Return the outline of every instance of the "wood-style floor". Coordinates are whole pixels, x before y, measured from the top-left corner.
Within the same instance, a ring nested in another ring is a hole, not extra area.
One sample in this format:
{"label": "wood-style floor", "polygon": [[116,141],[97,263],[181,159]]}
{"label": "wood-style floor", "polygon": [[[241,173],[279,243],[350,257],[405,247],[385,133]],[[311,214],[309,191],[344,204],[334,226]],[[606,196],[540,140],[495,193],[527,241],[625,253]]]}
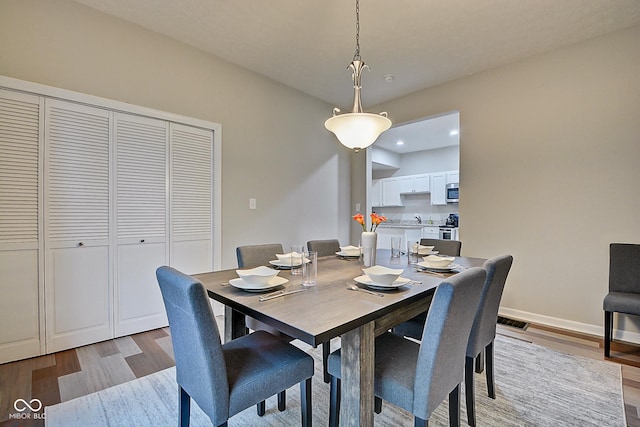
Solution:
{"label": "wood-style floor", "polygon": [[[44,419],[34,419],[29,410],[22,413],[31,415],[31,419],[16,419],[14,403],[19,398],[28,402],[32,399],[39,399],[44,407],[84,395],[171,367],[174,363],[169,330],[165,328],[94,344],[53,354],[0,365],[0,427],[19,427],[44,426]],[[559,351],[596,359],[603,361],[602,338],[532,324],[525,331],[508,326],[498,325],[498,333],[527,341]],[[625,411],[628,425],[634,427],[640,427],[640,348],[622,343],[612,343],[612,360],[621,364]],[[43,409],[35,415],[44,413]]]}

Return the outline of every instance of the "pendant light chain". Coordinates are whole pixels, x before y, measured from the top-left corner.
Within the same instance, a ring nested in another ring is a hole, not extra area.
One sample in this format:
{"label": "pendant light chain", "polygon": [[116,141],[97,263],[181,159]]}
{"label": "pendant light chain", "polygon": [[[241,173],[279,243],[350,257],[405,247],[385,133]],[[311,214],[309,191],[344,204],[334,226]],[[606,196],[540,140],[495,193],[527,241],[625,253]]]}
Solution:
{"label": "pendant light chain", "polygon": [[361,60],[360,54],[359,35],[360,30],[359,17],[359,0],[356,0],[356,49],[354,55],[353,61],[360,60]]}

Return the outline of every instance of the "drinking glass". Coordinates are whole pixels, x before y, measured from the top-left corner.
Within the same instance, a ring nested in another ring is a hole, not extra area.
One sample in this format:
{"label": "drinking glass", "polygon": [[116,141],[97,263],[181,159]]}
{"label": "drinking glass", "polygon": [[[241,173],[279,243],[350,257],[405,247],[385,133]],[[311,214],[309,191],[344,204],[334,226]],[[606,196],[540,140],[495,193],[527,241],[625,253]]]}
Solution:
{"label": "drinking glass", "polygon": [[303,266],[304,262],[300,264],[296,263],[300,261],[300,258],[294,257],[294,254],[298,254],[301,258],[306,248],[302,245],[292,245],[290,251],[291,255],[290,259],[291,263],[291,275],[303,275]]}
{"label": "drinking glass", "polygon": [[418,263],[419,261],[419,245],[416,241],[416,243],[407,241],[407,248],[408,264],[413,265]]}
{"label": "drinking glass", "polygon": [[302,270],[303,280],[302,285],[308,287],[315,286],[317,283],[317,251],[308,251],[303,253],[302,266]]}
{"label": "drinking glass", "polygon": [[401,249],[400,251],[402,238],[400,237],[391,237],[391,257],[392,259],[396,258],[400,258],[401,254]]}

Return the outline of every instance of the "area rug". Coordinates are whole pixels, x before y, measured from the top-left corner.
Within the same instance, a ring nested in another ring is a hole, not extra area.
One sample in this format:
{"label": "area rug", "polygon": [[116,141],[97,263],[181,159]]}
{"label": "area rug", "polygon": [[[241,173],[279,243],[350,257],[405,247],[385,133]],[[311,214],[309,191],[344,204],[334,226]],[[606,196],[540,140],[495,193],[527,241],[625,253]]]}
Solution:
{"label": "area rug", "polygon": [[[626,425],[623,404],[620,365],[566,354],[512,338],[497,336],[495,344],[495,360],[496,400],[487,398],[485,374],[475,374],[477,426],[589,426],[600,427],[611,426],[622,427]],[[47,426],[73,427],[100,426],[175,426],[177,422],[177,385],[175,381],[175,368],[170,368],[142,378],[85,396],[45,408]],[[262,417],[257,416],[254,406],[229,419],[229,427],[262,426],[300,426],[299,386],[287,390],[287,410],[279,413],[275,397],[267,400],[267,413]],[[302,344],[298,345],[313,355],[316,361],[316,370],[313,381],[313,425],[328,425],[329,386],[322,382],[321,351]],[[412,414],[384,401],[382,413],[374,416],[375,426],[413,426]],[[437,409],[429,421],[429,426],[449,426],[446,399]],[[195,427],[211,425],[210,419],[192,402],[191,425]],[[466,425],[466,414],[463,395],[461,409],[462,425]]]}

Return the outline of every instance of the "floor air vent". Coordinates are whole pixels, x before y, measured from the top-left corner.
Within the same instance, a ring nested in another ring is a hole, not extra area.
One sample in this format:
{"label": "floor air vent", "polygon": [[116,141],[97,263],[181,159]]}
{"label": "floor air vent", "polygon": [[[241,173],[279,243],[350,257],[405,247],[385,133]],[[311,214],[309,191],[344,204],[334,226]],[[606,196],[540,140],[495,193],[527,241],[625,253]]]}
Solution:
{"label": "floor air vent", "polygon": [[500,316],[498,316],[498,318],[497,323],[503,325],[512,327],[523,330],[526,330],[528,326],[528,323],[508,318]]}

